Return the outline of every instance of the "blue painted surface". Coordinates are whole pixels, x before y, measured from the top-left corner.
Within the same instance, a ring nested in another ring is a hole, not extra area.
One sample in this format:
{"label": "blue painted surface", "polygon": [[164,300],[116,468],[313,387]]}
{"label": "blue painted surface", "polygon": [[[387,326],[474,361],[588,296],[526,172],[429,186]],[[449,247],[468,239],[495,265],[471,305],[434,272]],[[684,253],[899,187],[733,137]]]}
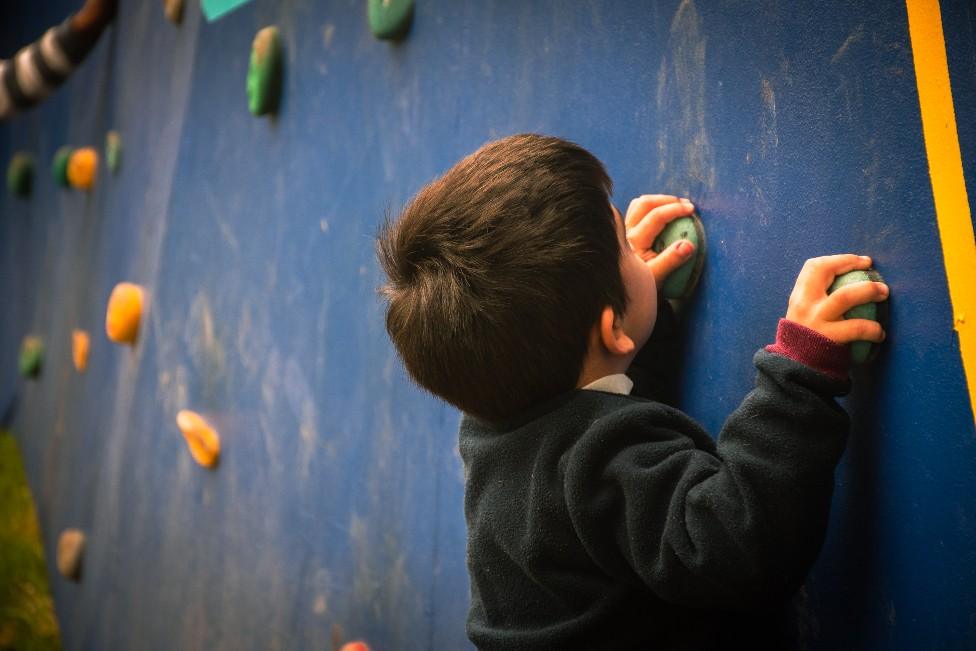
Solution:
{"label": "blue painted surface", "polygon": [[[122,4],[118,24],[61,92],[35,111],[0,127],[0,161],[22,147],[38,154],[42,173],[30,202],[0,197],[0,291],[8,311],[0,324],[0,400],[20,440],[49,551],[63,527],[82,526],[91,541],[82,584],[68,584],[51,574],[67,649],[324,648],[360,636],[379,649],[464,649],[463,620],[467,605],[460,463],[454,446],[458,414],[409,385],[384,334],[372,240],[378,222],[431,178],[487,139],[520,131],[542,131],[574,139],[601,156],[615,180],[618,206],[646,190],[688,193],[699,206],[710,237],[708,265],[689,317],[682,405],[714,432],[751,386],[751,353],[770,339],[804,258],[846,250],[871,253],[893,289],[887,350],[875,367],[861,371],[847,405],[855,421],[825,550],[808,582],[811,649],[971,648],[976,637],[976,508],[976,439],[950,313],[927,172],[904,7],[901,3],[858,9],[845,2],[727,3],[593,1],[585,3],[419,2],[411,36],[399,46],[373,40],[365,23],[364,1],[258,0],[209,25],[191,5],[179,29],[165,21],[159,3]],[[271,122],[249,116],[243,89],[250,43],[257,29],[273,22],[281,29],[288,63],[280,116]],[[971,7],[959,0],[943,7],[958,122],[971,195],[975,145],[971,119],[976,85]],[[124,160],[117,177],[104,170],[91,196],[57,190],[45,169],[60,144],[101,144],[110,127],[123,133]],[[150,306],[141,340],[131,351],[102,337],[104,306],[112,286],[123,279],[147,286]],[[221,431],[224,455],[213,473],[194,465],[174,424],[181,407],[203,412]],[[6,56],[68,12],[62,1],[0,23],[0,47]],[[28,331],[45,336],[49,363],[37,383],[16,378],[17,345]],[[78,376],[70,365],[70,331],[77,326],[94,333],[89,371]]]}

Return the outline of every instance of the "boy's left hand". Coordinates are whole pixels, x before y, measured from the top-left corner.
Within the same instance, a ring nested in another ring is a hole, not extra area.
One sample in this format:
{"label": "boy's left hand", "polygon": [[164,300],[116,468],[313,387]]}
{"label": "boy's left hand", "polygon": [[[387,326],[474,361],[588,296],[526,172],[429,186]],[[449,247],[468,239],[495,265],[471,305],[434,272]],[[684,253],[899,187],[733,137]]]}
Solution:
{"label": "boy's left hand", "polygon": [[678,218],[690,215],[694,210],[694,205],[686,198],[657,194],[640,196],[631,201],[625,217],[626,236],[632,248],[645,262],[652,272],[659,288],[668,275],[687,261],[694,252],[694,245],[686,240],[677,241],[659,254],[652,250],[653,242],[668,223]]}

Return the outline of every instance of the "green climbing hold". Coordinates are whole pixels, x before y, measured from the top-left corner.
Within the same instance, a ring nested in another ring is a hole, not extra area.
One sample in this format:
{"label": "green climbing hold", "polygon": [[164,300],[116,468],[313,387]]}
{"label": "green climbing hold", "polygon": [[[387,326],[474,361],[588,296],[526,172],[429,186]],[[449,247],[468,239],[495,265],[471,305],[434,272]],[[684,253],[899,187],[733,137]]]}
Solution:
{"label": "green climbing hold", "polygon": [[414,0],[368,0],[368,20],[370,29],[374,36],[380,39],[397,40],[406,36],[411,24],[414,11]]}
{"label": "green climbing hold", "polygon": [[19,371],[21,375],[26,378],[35,378],[40,374],[44,352],[44,346],[42,341],[39,337],[33,336],[26,336],[22,342],[19,359]]}
{"label": "green climbing hold", "polygon": [[274,26],[268,26],[258,32],[253,41],[246,85],[249,109],[252,114],[258,116],[276,112],[279,102],[281,92],[283,61],[281,44],[278,29]]}
{"label": "green climbing hold", "polygon": [[113,175],[117,172],[121,164],[122,148],[121,138],[118,132],[113,130],[106,133],[105,150],[106,162],[109,170]]}
{"label": "green climbing hold", "polygon": [[51,173],[54,179],[57,184],[63,187],[69,187],[69,183],[67,175],[68,163],[72,153],[75,151],[71,146],[63,146],[56,151],[52,161]]}
{"label": "green climbing hold", "polygon": [[7,176],[7,182],[8,190],[17,197],[28,197],[31,193],[33,182],[34,164],[33,157],[29,154],[25,152],[17,152],[11,159],[8,167]]}
{"label": "green climbing hold", "polygon": [[[888,304],[885,300],[879,303],[870,302],[855,307],[844,314],[845,319],[865,319],[877,321],[887,330]],[[859,282],[869,281],[876,282],[884,282],[882,276],[874,269],[867,270],[856,270],[837,276],[828,290],[829,295],[842,287]],[[863,364],[873,360],[877,356],[880,346],[870,341],[855,341],[850,343],[851,359],[856,364]]]}
{"label": "green climbing hold", "polygon": [[664,298],[671,299],[683,299],[689,297],[694,290],[701,275],[705,257],[705,236],[702,224],[696,214],[690,216],[678,218],[668,224],[657,237],[652,246],[653,251],[660,253],[675,242],[682,240],[688,240],[695,246],[695,250],[691,258],[667,277],[660,290]]}

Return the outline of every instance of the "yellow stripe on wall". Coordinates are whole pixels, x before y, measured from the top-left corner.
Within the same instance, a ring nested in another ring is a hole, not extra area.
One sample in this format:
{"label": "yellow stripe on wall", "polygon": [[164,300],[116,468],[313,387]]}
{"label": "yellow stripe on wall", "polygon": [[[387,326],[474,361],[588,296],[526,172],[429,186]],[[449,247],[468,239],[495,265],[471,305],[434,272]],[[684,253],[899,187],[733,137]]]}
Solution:
{"label": "yellow stripe on wall", "polygon": [[906,0],[909,26],[920,105],[924,138],[954,321],[954,328],[958,332],[963,366],[967,381],[972,411],[976,415],[976,243],[965,183],[953,105],[939,0]]}

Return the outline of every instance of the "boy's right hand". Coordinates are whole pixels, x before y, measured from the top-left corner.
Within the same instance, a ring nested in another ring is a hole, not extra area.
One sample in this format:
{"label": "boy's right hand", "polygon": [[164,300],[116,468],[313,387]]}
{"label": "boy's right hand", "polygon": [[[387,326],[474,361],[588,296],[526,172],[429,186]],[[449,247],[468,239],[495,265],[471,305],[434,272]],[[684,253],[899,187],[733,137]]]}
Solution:
{"label": "boy's right hand", "polygon": [[827,291],[836,276],[855,270],[865,270],[871,267],[872,262],[869,257],[850,254],[844,254],[808,259],[798,276],[795,286],[790,296],[786,319],[807,327],[841,344],[861,340],[879,343],[885,339],[885,332],[878,322],[867,319],[845,319],[844,314],[853,307],[870,302],[880,302],[887,299],[889,291],[887,285],[881,282],[862,282],[850,284],[828,295]]}
{"label": "boy's right hand", "polygon": [[677,219],[691,215],[694,211],[694,206],[689,199],[668,195],[654,194],[640,196],[631,201],[625,217],[626,237],[632,248],[644,261],[653,274],[658,288],[662,286],[666,278],[674,271],[688,261],[694,252],[694,245],[688,240],[675,241],[666,249],[658,253],[653,250],[653,243],[668,224]]}

